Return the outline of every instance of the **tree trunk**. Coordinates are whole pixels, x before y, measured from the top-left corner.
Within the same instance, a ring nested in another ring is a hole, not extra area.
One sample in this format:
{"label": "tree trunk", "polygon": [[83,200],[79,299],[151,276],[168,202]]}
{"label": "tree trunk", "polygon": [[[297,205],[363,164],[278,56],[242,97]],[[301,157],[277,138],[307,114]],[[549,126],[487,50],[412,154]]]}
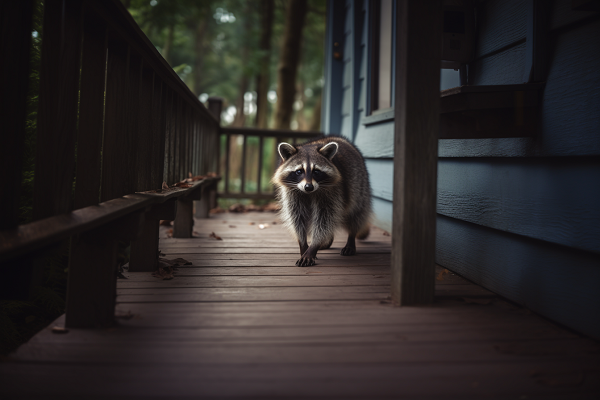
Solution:
{"label": "tree trunk", "polygon": [[315,131],[320,131],[321,129],[321,118],[322,98],[322,94],[321,92],[318,99],[313,112],[313,118],[311,123],[310,130]]}
{"label": "tree trunk", "polygon": [[192,71],[193,77],[193,91],[196,96],[199,96],[202,92],[202,79],[203,73],[202,73],[204,49],[204,39],[206,32],[208,28],[208,18],[203,18],[196,27],[195,32],[194,44],[195,56],[194,63]]}
{"label": "tree trunk", "polygon": [[257,107],[257,112],[255,122],[255,127],[263,129],[268,128],[268,121],[267,117],[268,105],[267,97],[269,88],[269,63],[271,56],[271,40],[274,15],[274,0],[261,0],[260,11],[261,9],[261,30],[259,48],[261,52],[260,63],[260,69],[256,79]]}
{"label": "tree trunk", "polygon": [[169,24],[168,29],[167,37],[164,47],[163,45],[162,54],[163,58],[169,63],[170,66],[171,62],[170,57],[170,52],[172,47],[174,32],[174,24]]}
{"label": "tree trunk", "polygon": [[275,120],[275,129],[289,129],[292,116],[296,90],[296,78],[298,67],[300,60],[300,53],[302,32],[308,8],[307,0],[290,0],[286,12],[285,30],[280,53],[280,61],[278,69],[278,80],[277,89],[278,93],[277,110]]}

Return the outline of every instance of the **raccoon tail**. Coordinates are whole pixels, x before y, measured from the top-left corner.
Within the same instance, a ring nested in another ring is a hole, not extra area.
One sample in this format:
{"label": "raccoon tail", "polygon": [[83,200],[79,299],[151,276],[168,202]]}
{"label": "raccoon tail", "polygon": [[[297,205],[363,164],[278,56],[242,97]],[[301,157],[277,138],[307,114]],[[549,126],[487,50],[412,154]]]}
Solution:
{"label": "raccoon tail", "polygon": [[369,236],[370,232],[370,224],[366,223],[359,231],[356,236],[357,239],[362,240],[366,239]]}

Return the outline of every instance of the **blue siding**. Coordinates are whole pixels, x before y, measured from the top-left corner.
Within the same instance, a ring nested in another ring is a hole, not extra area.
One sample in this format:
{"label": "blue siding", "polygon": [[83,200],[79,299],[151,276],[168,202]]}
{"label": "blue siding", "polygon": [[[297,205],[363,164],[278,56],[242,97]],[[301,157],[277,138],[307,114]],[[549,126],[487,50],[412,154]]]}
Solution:
{"label": "blue siding", "polygon": [[[541,95],[540,126],[537,138],[439,140],[438,187],[438,222],[436,259],[439,264],[539,313],[591,336],[600,338],[600,294],[600,202],[600,39],[600,20],[591,12],[571,11],[571,0],[555,0],[552,4],[549,69],[545,89]],[[353,139],[365,157],[371,180],[375,225],[391,232],[393,189],[393,156],[394,120],[364,123],[367,97],[367,24],[364,2],[347,0],[344,24],[347,39],[344,67],[344,85],[337,88],[344,98],[340,121],[343,134]],[[477,2],[478,35],[475,60],[468,67],[469,85],[497,85],[523,83],[527,59],[528,5],[531,0],[489,0]],[[442,88],[458,86],[458,74],[454,71],[442,71]]]}
{"label": "blue siding", "polygon": [[600,280],[600,261],[597,255],[518,236],[441,216],[437,220],[436,262],[497,293],[536,312],[595,338],[600,338],[600,299],[598,287]]}

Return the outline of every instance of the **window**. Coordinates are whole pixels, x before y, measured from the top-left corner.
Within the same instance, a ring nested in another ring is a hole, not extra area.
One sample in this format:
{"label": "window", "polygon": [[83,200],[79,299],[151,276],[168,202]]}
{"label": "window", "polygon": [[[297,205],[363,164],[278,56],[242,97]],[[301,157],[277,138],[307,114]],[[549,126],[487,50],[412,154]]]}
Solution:
{"label": "window", "polygon": [[369,115],[379,114],[390,110],[393,104],[392,100],[393,92],[393,56],[394,52],[393,43],[393,26],[394,4],[394,0],[372,0],[370,3],[369,15],[370,47],[370,72],[369,111]]}

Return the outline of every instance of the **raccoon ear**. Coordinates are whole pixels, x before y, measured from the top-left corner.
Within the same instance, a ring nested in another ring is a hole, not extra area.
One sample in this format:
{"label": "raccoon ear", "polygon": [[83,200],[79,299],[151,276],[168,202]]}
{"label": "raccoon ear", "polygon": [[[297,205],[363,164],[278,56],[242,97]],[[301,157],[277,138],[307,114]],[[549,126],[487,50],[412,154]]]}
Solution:
{"label": "raccoon ear", "polygon": [[335,156],[338,150],[338,144],[335,142],[330,142],[318,150],[321,154],[330,160]]}
{"label": "raccoon ear", "polygon": [[278,151],[283,161],[286,161],[293,155],[297,152],[297,149],[293,146],[287,143],[283,142],[278,145]]}

